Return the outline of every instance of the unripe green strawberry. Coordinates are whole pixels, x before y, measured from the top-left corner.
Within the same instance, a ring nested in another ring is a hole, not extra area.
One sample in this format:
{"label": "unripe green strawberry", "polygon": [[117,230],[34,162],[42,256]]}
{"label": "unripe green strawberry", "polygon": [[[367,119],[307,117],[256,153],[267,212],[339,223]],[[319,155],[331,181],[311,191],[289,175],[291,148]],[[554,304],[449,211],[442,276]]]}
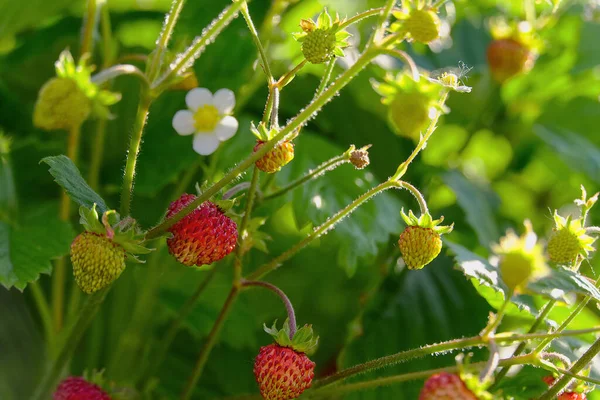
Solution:
{"label": "unripe green strawberry", "polygon": [[545,274],[546,268],[541,245],[537,241],[537,237],[533,231],[529,221],[525,221],[526,233],[520,237],[516,235],[513,231],[509,231],[504,237],[500,239],[500,243],[493,246],[493,250],[499,257],[499,267],[502,279],[509,289],[518,291],[532,281]]}
{"label": "unripe green strawberry", "polygon": [[83,232],[75,238],[71,245],[71,259],[75,280],[82,291],[89,294],[93,293],[109,285],[120,276],[125,267],[126,252],[124,248],[110,239],[105,235],[92,232]]}
{"label": "unripe green strawberry", "polygon": [[[214,203],[206,201],[171,227],[169,231],[173,236],[167,239],[168,251],[181,263],[187,266],[198,266],[211,264],[222,259],[234,250],[237,242],[238,234],[236,223],[231,219]],[[166,217],[171,217],[196,199],[195,195],[185,194],[170,205]]]}
{"label": "unripe green strawberry", "polygon": [[433,11],[424,9],[417,10],[411,11],[409,17],[405,22],[407,31],[414,40],[426,44],[440,37],[441,22],[437,14]]}
{"label": "unripe green strawberry", "polygon": [[477,398],[473,392],[467,388],[465,384],[458,375],[445,372],[444,372],[430,376],[425,383],[419,395],[419,400],[477,400]]}
{"label": "unripe green strawberry", "polygon": [[402,210],[401,214],[407,225],[405,229],[401,234],[398,241],[399,246],[404,262],[409,269],[420,269],[435,259],[439,254],[442,247],[441,234],[448,233],[452,230],[452,226],[438,226],[443,220],[443,218],[434,221],[428,213],[424,214],[418,219],[410,210],[407,216]]}
{"label": "unripe green strawberry", "polygon": [[306,354],[295,351],[290,348],[281,346],[277,344],[272,344],[261,348],[259,353],[255,360],[254,367],[254,374],[260,390],[262,397],[267,400],[285,400],[294,399],[300,396],[306,389],[310,387],[314,376],[314,371],[315,363],[310,360]]}
{"label": "unripe green strawberry", "polygon": [[344,56],[343,49],[348,46],[346,39],[351,35],[343,30],[339,30],[339,26],[341,22],[337,17],[334,21],[326,10],[318,16],[317,23],[309,19],[302,20],[300,25],[303,32],[295,33],[294,37],[298,42],[302,43],[301,50],[307,61],[314,64],[319,64],[327,62],[337,56]]}
{"label": "unripe green strawberry", "polygon": [[549,257],[553,262],[564,264],[570,264],[575,262],[578,256],[587,257],[589,252],[594,250],[593,244],[595,239],[586,234],[586,230],[582,225],[581,219],[571,220],[571,217],[563,218],[555,211],[554,217],[555,221],[555,227],[553,232],[549,239],[547,248]]}
{"label": "unripe green strawberry", "polygon": [[308,357],[305,353],[315,348],[319,337],[313,337],[312,326],[306,325],[294,333],[290,333],[289,321],[287,319],[283,328],[279,331],[274,324],[272,328],[265,327],[265,331],[275,338],[276,343],[262,347],[254,362],[254,374],[263,398],[267,400],[288,400],[297,398],[310,386],[314,377],[315,364]]}
{"label": "unripe green strawberry", "polygon": [[419,93],[400,93],[397,94],[389,105],[388,114],[390,120],[396,129],[397,133],[403,136],[414,140],[418,140],[421,132],[426,129],[430,121],[431,100],[426,95]]}
{"label": "unripe green strawberry", "polygon": [[50,130],[64,129],[67,130],[78,127],[88,118],[91,112],[91,102],[83,91],[80,89],[75,81],[69,78],[55,77],[46,82],[39,92],[36,104],[35,104],[33,120],[35,126],[43,129]]}
{"label": "unripe green strawberry", "polygon": [[516,40],[512,39],[499,39],[491,42],[487,50],[487,57],[488,63],[492,76],[497,82],[502,83],[514,76],[520,73],[527,72],[533,67],[535,57],[533,53],[528,47]]}
{"label": "unripe green strawberry", "polygon": [[417,226],[409,226],[401,233],[398,243],[404,261],[409,269],[421,269],[435,259],[439,254],[442,247],[442,243],[440,235],[430,228],[424,228]]}
{"label": "unripe green strawberry", "polygon": [[[256,161],[256,166],[262,171],[269,173],[273,173],[278,171],[287,164],[294,158],[294,146],[292,142],[285,141],[278,144],[261,158]],[[254,148],[254,152],[258,151],[264,144],[264,141],[258,140]]]}

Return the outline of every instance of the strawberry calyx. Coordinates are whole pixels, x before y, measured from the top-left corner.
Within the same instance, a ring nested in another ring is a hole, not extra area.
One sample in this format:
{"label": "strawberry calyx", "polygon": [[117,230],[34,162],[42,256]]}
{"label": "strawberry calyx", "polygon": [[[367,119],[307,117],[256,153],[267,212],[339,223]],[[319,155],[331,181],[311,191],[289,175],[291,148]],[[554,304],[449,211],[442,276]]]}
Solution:
{"label": "strawberry calyx", "polygon": [[318,344],[319,337],[315,336],[311,325],[305,325],[297,330],[291,338],[289,319],[286,319],[281,329],[276,328],[277,322],[276,320],[270,328],[264,325],[264,330],[274,338],[277,344],[283,347],[287,347],[301,353],[313,353]]}
{"label": "strawberry calyx", "polygon": [[154,249],[149,249],[143,246],[144,238],[144,233],[139,227],[134,219],[129,216],[121,220],[118,213],[114,210],[109,210],[103,213],[101,219],[96,209],[95,202],[91,209],[81,205],[79,210],[80,218],[80,224],[83,225],[86,231],[102,235],[106,237],[113,242],[121,246],[125,250],[128,259],[138,263],[144,263],[144,261],[136,257],[136,254],[149,254]]}
{"label": "strawberry calyx", "polygon": [[444,218],[442,215],[438,220],[433,220],[432,216],[427,212],[418,217],[417,218],[411,209],[407,215],[404,211],[404,209],[401,210],[401,215],[407,226],[417,226],[423,228],[428,228],[433,230],[440,235],[449,233],[453,230],[454,224],[448,225],[438,225],[443,222]]}
{"label": "strawberry calyx", "polygon": [[316,22],[311,19],[303,19],[300,24],[302,32],[292,33],[295,40],[302,44],[302,51],[306,59],[313,64],[318,64],[326,62],[336,57],[342,57],[345,55],[343,49],[349,46],[347,39],[352,35],[339,27],[345,21],[340,19],[338,14],[334,20],[330,15],[326,8],[319,16]]}
{"label": "strawberry calyx", "polygon": [[[559,215],[556,209],[553,216],[555,222],[555,226],[554,230],[556,239],[562,238],[561,239],[572,242],[577,251],[577,253],[585,258],[589,257],[589,252],[593,252],[595,250],[592,245],[596,239],[586,234],[586,229],[583,225],[583,218],[572,219],[571,215],[567,216],[566,218]],[[552,237],[548,245],[550,249],[553,240]]]}

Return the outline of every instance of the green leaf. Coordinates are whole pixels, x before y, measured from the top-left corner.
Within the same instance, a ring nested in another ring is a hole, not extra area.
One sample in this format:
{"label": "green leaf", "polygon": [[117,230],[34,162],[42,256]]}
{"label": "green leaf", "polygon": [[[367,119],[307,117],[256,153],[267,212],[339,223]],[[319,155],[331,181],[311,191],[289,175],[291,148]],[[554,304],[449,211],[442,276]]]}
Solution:
{"label": "green leaf", "polygon": [[64,188],[73,201],[81,205],[91,209],[95,203],[97,205],[99,213],[102,214],[109,209],[104,201],[86,182],[73,162],[67,157],[62,155],[43,158],[41,161],[50,166],[50,172],[60,186]]}
{"label": "green leaf", "polygon": [[24,289],[28,283],[36,281],[41,273],[51,274],[52,269],[51,260],[68,254],[70,244],[75,236],[75,232],[69,223],[59,220],[53,207],[48,207],[43,212],[39,212],[24,219],[20,226],[13,226],[0,221],[0,284],[8,289],[15,287],[20,290]]}
{"label": "green leaf", "polygon": [[456,170],[452,170],[445,173],[442,177],[443,181],[453,190],[456,195],[458,203],[466,214],[467,222],[472,226],[476,233],[480,243],[487,248],[493,243],[497,241],[500,235],[494,216],[495,210],[499,204],[498,196],[488,188],[469,180],[462,174]]}
{"label": "green leaf", "polygon": [[600,300],[600,292],[596,286],[586,277],[574,271],[559,266],[551,269],[549,275],[543,277],[535,281],[528,284],[528,289],[537,293],[545,295],[554,299],[560,300],[564,298],[566,294],[575,293],[590,296],[596,300]]}
{"label": "green leaf", "polygon": [[573,132],[553,130],[539,125],[534,128],[535,133],[558,153],[561,158],[570,166],[574,169],[583,172],[596,183],[600,183],[600,149],[587,139]]}

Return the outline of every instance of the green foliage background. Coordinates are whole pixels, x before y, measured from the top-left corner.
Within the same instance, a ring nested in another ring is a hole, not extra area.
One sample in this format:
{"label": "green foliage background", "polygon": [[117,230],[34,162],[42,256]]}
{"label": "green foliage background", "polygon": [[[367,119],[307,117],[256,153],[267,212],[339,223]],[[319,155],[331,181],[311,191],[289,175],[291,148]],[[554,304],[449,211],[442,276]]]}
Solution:
{"label": "green foliage background", "polygon": [[[484,58],[489,40],[486,18],[502,13],[522,17],[522,1],[455,1],[457,14],[451,47],[435,54],[425,47],[405,45],[420,67],[431,70],[465,63],[473,68],[464,82],[474,88],[471,94],[452,93],[448,105],[452,110],[405,178],[424,192],[433,214],[455,223],[455,231],[446,239],[484,257],[507,228],[522,229],[522,221],[528,217],[541,237],[553,227],[549,209],[568,209],[579,195],[581,183],[593,194],[600,189],[600,23],[583,19],[584,6],[572,4],[554,27],[543,35],[547,46],[530,74],[515,78],[500,88],[492,82]],[[363,206],[330,233],[287,262],[268,279],[286,291],[296,307],[300,323],[312,323],[322,342],[314,356],[318,376],[384,355],[438,341],[478,334],[498,300],[494,292],[469,281],[456,267],[452,253],[445,253],[422,271],[403,270],[396,241],[403,227],[399,214],[401,206],[417,208],[408,194],[386,192]],[[0,283],[12,290],[0,289],[0,399],[28,399],[44,360],[40,323],[28,290],[18,292],[39,275],[42,288],[49,288],[50,259],[65,254],[80,225],[63,223],[56,219],[59,190],[40,158],[65,153],[65,132],[42,132],[32,127],[32,111],[38,90],[54,73],[53,63],[64,48],[77,49],[85,1],[24,1],[2,0],[0,11],[0,128],[13,140],[9,160],[14,177],[0,171]],[[382,66],[371,66],[310,122],[297,141],[295,160],[277,175],[276,183],[281,185],[353,145],[371,144],[371,165],[363,172],[346,165],[283,198],[260,206],[254,214],[268,218],[264,230],[274,239],[268,243],[269,256],[253,249],[243,270],[249,271],[279,254],[371,186],[386,179],[414,148],[412,143],[393,134],[386,121],[386,111],[368,80],[385,75]],[[180,266],[161,247],[146,265],[131,265],[117,282],[69,367],[72,373],[105,368],[105,376],[123,385],[135,384],[174,315],[208,272]],[[240,130],[218,153],[215,180],[250,152],[254,141],[248,125],[260,119],[266,97],[266,85],[252,77],[256,51],[242,18],[236,19],[194,66],[200,85],[214,91],[225,86],[237,93]],[[252,372],[253,357],[270,339],[262,330],[262,323],[284,318],[284,308],[270,292],[246,291],[234,307],[194,396],[201,400],[257,392]],[[167,92],[152,106],[138,167],[132,214],[147,228],[161,218],[179,179],[200,161],[187,139],[176,135],[171,126],[172,115],[184,106],[184,92]],[[159,372],[154,399],[177,397],[231,286],[231,256],[214,267],[219,270],[182,329]],[[167,0],[108,0],[115,36],[114,50],[118,55],[151,52],[169,4]],[[137,104],[138,82],[120,77],[113,88],[123,93],[123,100],[111,109],[116,118],[109,122],[100,192],[111,208],[117,205],[125,153]],[[300,59],[299,47],[288,34],[298,30],[299,19],[313,16],[325,6],[346,16],[383,3],[375,0],[300,0],[284,14],[270,50],[277,76]],[[189,0],[176,31],[175,44],[189,41],[223,9],[228,0]],[[281,120],[294,116],[312,97],[322,70],[315,66],[306,68],[282,94]],[[413,382],[345,396],[349,399],[415,399],[423,382]],[[453,354],[414,361],[378,372],[379,376],[451,365]],[[520,381],[506,380],[506,390],[516,395],[524,385],[531,389],[519,398],[540,394],[542,371],[530,369]],[[95,121],[84,124],[80,168],[85,178],[88,172]],[[504,329],[521,329],[533,320],[529,311],[513,308]],[[599,309],[591,306],[570,327],[600,325]],[[249,9],[259,26],[271,1],[253,0]],[[372,27],[368,21],[352,33],[364,42]],[[557,341],[574,354],[586,341]],[[582,271],[596,277],[600,266],[596,257]],[[530,295],[523,301],[534,309],[543,304],[543,299]],[[550,316],[559,323],[568,313],[564,304]],[[18,198],[17,206],[7,200],[13,184]],[[591,224],[600,224],[600,214],[591,214]],[[485,358],[485,352],[478,350],[474,358]],[[201,168],[193,179],[203,181]]]}

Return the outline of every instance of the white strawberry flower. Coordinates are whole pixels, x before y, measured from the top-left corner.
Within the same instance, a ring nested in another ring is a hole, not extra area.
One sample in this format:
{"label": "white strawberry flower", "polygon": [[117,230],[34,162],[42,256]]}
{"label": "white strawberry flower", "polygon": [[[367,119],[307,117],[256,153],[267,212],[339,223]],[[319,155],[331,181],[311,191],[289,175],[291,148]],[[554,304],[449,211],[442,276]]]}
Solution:
{"label": "white strawberry flower", "polygon": [[213,94],[206,88],[195,88],[188,92],[185,99],[188,110],[180,110],[173,116],[172,126],[179,135],[186,136],[194,133],[193,148],[199,155],[208,155],[213,153],[218,147],[220,143],[234,136],[238,128],[238,122],[236,118],[230,115],[235,105],[235,95],[230,89],[221,89]]}

